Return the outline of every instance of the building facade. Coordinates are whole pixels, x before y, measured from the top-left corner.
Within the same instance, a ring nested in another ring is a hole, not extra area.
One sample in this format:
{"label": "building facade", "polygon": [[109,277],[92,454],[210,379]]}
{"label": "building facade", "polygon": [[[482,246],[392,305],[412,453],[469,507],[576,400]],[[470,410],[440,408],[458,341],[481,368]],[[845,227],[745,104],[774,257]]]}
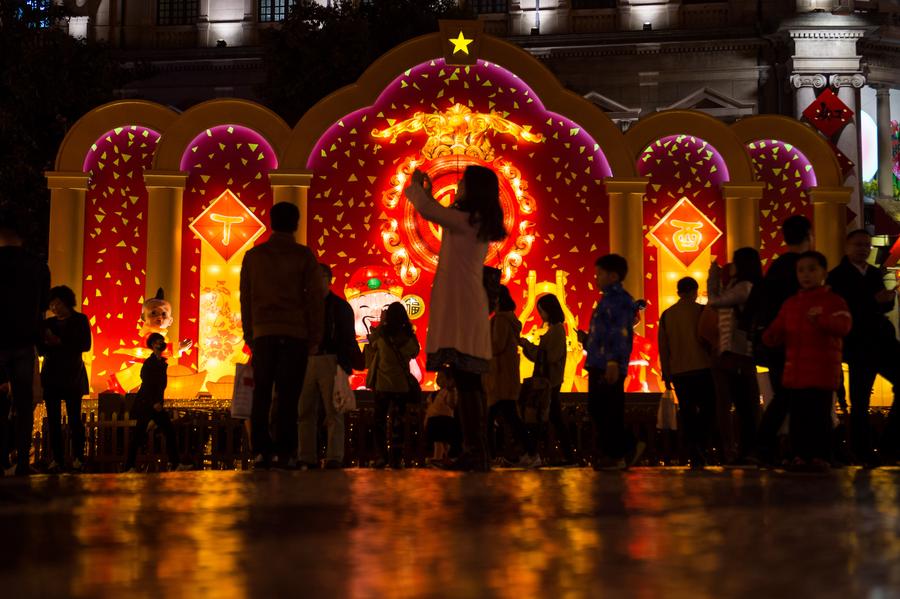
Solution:
{"label": "building facade", "polygon": [[[851,203],[855,224],[862,224],[865,203],[864,183],[877,178],[877,193],[869,186],[869,203],[894,196],[891,126],[900,116],[900,77],[900,2],[845,0],[727,0],[699,2],[695,0],[475,0],[468,3],[484,24],[485,32],[517,44],[542,61],[566,86],[601,107],[624,131],[639,118],[667,109],[698,109],[728,123],[752,114],[781,114],[800,118],[807,107],[828,87],[848,108],[853,118],[832,141],[847,160],[847,185],[857,190]],[[279,26],[294,0],[63,0],[76,15],[67,24],[72,35],[106,42],[116,49],[124,63],[140,67],[148,74],[118,91],[122,98],[148,99],[183,110],[209,98],[230,97],[258,100],[257,90],[265,75],[259,41],[261,30]]]}

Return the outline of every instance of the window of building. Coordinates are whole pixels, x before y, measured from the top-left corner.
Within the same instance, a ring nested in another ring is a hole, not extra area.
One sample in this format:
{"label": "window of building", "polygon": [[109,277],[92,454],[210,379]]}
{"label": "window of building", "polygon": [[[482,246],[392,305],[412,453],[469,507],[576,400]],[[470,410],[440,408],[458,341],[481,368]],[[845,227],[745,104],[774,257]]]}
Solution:
{"label": "window of building", "polygon": [[[292,7],[296,4],[296,0],[259,0],[259,11],[258,18],[259,22],[274,22],[283,21]],[[323,1],[319,4],[325,4]]]}
{"label": "window of building", "polygon": [[177,25],[191,25],[197,23],[199,0],[157,0],[157,24],[162,26]]}
{"label": "window of building", "polygon": [[504,13],[508,12],[508,0],[475,0],[474,6],[477,13],[481,14],[500,13]]}
{"label": "window of building", "polygon": [[617,0],[573,0],[572,5],[572,9],[602,9],[617,8]]}

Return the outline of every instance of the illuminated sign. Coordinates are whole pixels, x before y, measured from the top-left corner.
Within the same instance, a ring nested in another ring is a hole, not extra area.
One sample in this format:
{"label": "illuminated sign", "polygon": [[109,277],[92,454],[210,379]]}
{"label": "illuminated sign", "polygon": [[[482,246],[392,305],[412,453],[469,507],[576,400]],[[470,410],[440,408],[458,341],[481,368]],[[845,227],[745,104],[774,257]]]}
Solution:
{"label": "illuminated sign", "polygon": [[450,38],[449,40],[452,45],[453,43],[453,54],[461,52],[467,55],[469,54],[468,46],[475,40],[471,39],[465,38],[462,31],[460,31],[457,38]]}
{"label": "illuminated sign", "polygon": [[546,141],[544,136],[512,121],[495,111],[482,113],[455,102],[445,112],[416,112],[411,118],[391,123],[388,128],[371,130],[372,137],[394,144],[401,135],[421,132],[428,135],[419,155],[411,155],[400,161],[386,188],[382,193],[382,204],[387,210],[381,226],[382,242],[403,283],[409,286],[417,281],[423,269],[432,273],[436,270],[441,237],[441,228],[424,220],[408,202],[401,203],[403,189],[416,169],[423,169],[431,178],[436,199],[445,206],[454,203],[458,179],[468,165],[486,166],[498,173],[500,200],[504,215],[504,227],[513,234],[507,241],[491,244],[486,263],[499,263],[504,283],[508,282],[522,263],[522,258],[529,253],[534,242],[534,221],[524,219],[534,213],[536,204],[519,169],[510,161],[497,156],[491,137],[503,134],[510,136],[514,142],[536,144]]}
{"label": "illuminated sign", "polygon": [[408,315],[411,320],[415,320],[422,317],[424,314],[424,307],[425,307],[423,298],[417,295],[410,294],[406,296],[401,300],[407,311]]}
{"label": "illuminated sign", "polygon": [[649,232],[648,237],[658,246],[666,249],[687,268],[701,254],[721,237],[722,231],[702,212],[689,200],[685,196],[667,213],[660,220]]}
{"label": "illuminated sign", "polygon": [[203,211],[190,225],[190,229],[219,254],[226,262],[234,255],[238,253],[261,235],[265,230],[265,226],[231,191],[226,190]]}

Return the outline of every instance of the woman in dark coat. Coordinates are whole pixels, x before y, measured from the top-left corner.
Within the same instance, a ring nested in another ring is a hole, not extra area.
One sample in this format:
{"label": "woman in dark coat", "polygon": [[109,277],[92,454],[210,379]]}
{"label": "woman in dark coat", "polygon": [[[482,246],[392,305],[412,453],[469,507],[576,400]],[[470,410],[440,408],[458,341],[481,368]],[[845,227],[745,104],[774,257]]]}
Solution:
{"label": "woman in dark coat", "polygon": [[91,334],[89,321],[85,315],[75,310],[76,300],[73,290],[65,286],[58,286],[50,290],[49,307],[54,316],[45,320],[42,339],[39,349],[44,358],[41,377],[53,458],[48,467],[49,473],[58,472],[66,465],[61,425],[61,404],[65,402],[72,447],[72,468],[77,471],[81,470],[84,459],[85,432],[81,416],[81,398],[89,392],[87,376],[82,354],[91,349]]}

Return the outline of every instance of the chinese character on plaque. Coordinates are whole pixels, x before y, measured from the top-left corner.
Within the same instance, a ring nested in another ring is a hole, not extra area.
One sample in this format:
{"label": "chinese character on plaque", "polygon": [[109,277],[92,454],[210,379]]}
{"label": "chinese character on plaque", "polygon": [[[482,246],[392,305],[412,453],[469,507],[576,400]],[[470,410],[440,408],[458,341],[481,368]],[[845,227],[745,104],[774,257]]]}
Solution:
{"label": "chinese character on plaque", "polygon": [[264,232],[266,227],[230,190],[226,190],[203,211],[190,225],[190,229],[218,253],[226,262],[233,256],[250,244]]}
{"label": "chinese character on plaque", "polygon": [[827,87],[802,113],[807,120],[827,137],[831,137],[851,121],[854,115],[853,111]]}
{"label": "chinese character on plaque", "polygon": [[708,248],[722,235],[722,231],[701,211],[684,196],[670,211],[666,213],[650,231],[647,236],[660,247],[664,248],[687,267]]}

